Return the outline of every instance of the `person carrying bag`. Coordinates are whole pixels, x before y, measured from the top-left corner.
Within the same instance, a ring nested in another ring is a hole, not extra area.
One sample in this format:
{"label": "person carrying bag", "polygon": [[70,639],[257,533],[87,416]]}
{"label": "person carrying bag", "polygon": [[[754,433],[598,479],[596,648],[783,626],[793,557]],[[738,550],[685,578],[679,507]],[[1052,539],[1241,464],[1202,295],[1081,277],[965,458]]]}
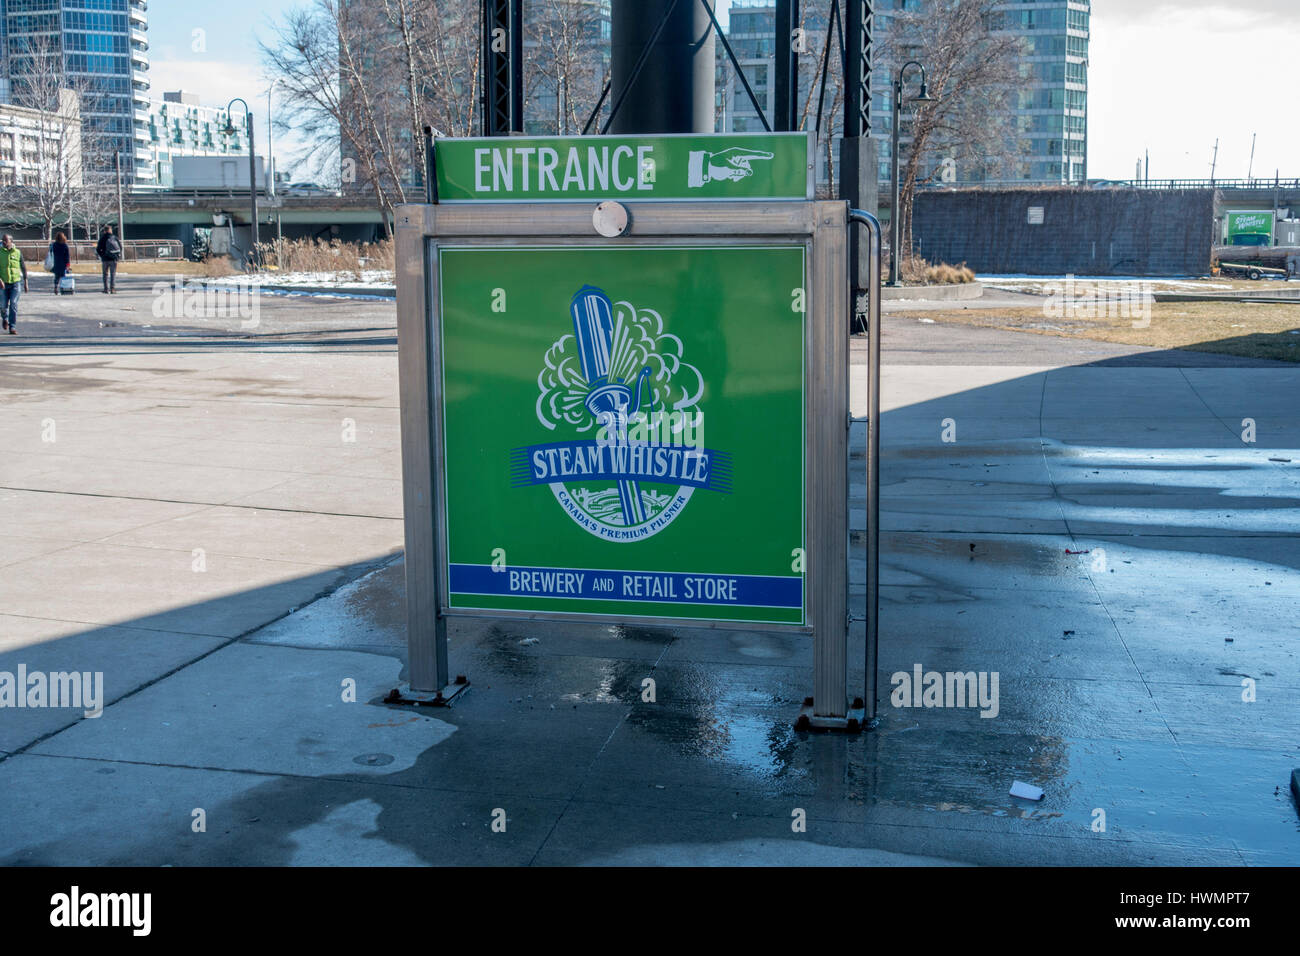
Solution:
{"label": "person carrying bag", "polygon": [[70,267],[71,251],[64,233],[57,232],[50,247],[45,262],[46,269],[54,274],[54,294],[59,294],[67,291],[72,284],[70,280],[64,281]]}
{"label": "person carrying bag", "polygon": [[96,246],[96,253],[102,264],[103,290],[104,294],[116,293],[115,285],[117,265],[122,255],[122,244],[115,234],[112,226],[106,226]]}

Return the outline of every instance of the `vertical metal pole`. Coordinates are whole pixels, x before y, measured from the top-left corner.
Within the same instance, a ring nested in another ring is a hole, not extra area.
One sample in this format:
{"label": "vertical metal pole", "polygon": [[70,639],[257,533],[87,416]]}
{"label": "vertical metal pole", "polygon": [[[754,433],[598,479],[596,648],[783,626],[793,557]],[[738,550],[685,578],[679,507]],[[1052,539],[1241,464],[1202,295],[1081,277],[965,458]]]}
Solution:
{"label": "vertical metal pole", "polygon": [[799,0],[776,0],[775,15],[775,26],[774,129],[778,131],[795,131],[798,125],[798,59],[800,44],[796,42],[795,32],[799,29],[800,15]]}
{"label": "vertical metal pole", "polygon": [[267,98],[268,104],[268,113],[267,117],[268,133],[267,143],[268,147],[268,178],[267,187],[268,197],[275,196],[275,162],[273,148],[272,99],[273,91],[279,80],[273,80],[268,88]]}
{"label": "vertical metal pole", "polygon": [[712,133],[716,123],[715,96],[716,61],[715,40],[709,9],[699,0],[613,0],[611,7],[611,91],[613,106],[607,126],[612,134],[661,133]]}
{"label": "vertical metal pole", "polygon": [[258,218],[258,207],[256,181],[256,166],[254,132],[255,128],[253,114],[246,112],[246,120],[249,139],[249,152],[251,227],[251,249],[255,264],[257,259],[257,250],[260,240],[260,228]]}
{"label": "vertical metal pole", "polygon": [[510,57],[509,72],[510,94],[510,114],[509,133],[524,133],[524,87],[523,74],[524,52],[524,34],[522,14],[523,0],[509,0],[509,39]]}
{"label": "vertical metal pole", "polygon": [[482,0],[482,44],[483,136],[506,136],[523,130],[523,37],[521,0]]}
{"label": "vertical metal pole", "polygon": [[121,152],[117,151],[115,156],[117,195],[117,203],[118,235],[119,241],[124,243],[126,239],[124,225],[123,196],[123,185],[121,163]]}
{"label": "vertical metal pole", "polygon": [[901,254],[899,249],[901,232],[900,195],[900,165],[899,160],[900,138],[899,126],[901,119],[902,76],[901,71],[892,86],[892,102],[891,179],[892,188],[890,256],[889,285],[896,286],[900,284],[900,268]]}
{"label": "vertical metal pole", "polygon": [[808,454],[807,575],[809,620],[813,627],[813,706],[809,718],[815,728],[851,730],[861,729],[849,724],[848,673],[848,636],[851,625],[848,602],[849,517],[849,340],[845,323],[854,314],[846,272],[848,241],[852,231],[846,203],[825,202],[814,205],[817,225],[813,240],[810,275],[813,289],[807,329],[808,406],[807,429]]}
{"label": "vertical metal pole", "polygon": [[439,478],[443,468],[438,437],[441,433],[440,344],[436,323],[431,320],[429,301],[438,295],[437,257],[425,237],[433,232],[437,206],[402,206],[397,209],[396,226],[398,365],[400,393],[409,693],[389,695],[394,702],[446,703],[465,682],[450,687],[447,646],[447,621],[443,613],[445,602],[439,554],[440,531]]}
{"label": "vertical metal pole", "polygon": [[436,175],[436,163],[434,134],[432,126],[424,126],[426,165],[425,175],[426,187],[426,201],[431,204],[438,203],[438,197]]}
{"label": "vertical metal pole", "polygon": [[865,628],[865,707],[864,718],[869,724],[877,716],[879,619],[879,523],[881,310],[882,226],[876,217],[864,211],[851,210],[851,220],[868,228],[870,243],[868,262],[870,271],[868,282],[868,391],[867,442],[865,460],[865,511],[866,515],[864,552],[866,576],[864,616]]}
{"label": "vertical metal pole", "polygon": [[[840,196],[854,209],[875,208],[877,204],[877,179],[875,153],[871,137],[871,102],[872,38],[874,11],[872,0],[846,0],[844,24],[845,46],[844,71],[845,108],[840,160]],[[854,332],[863,331],[856,313],[856,297],[863,286],[863,276],[871,270],[864,262],[857,229],[852,230],[850,236],[850,288],[855,300]]]}
{"label": "vertical metal pole", "polygon": [[496,134],[495,123],[496,78],[494,66],[495,56],[492,49],[494,18],[494,0],[481,0],[480,8],[481,36],[481,58],[482,135],[491,136]]}

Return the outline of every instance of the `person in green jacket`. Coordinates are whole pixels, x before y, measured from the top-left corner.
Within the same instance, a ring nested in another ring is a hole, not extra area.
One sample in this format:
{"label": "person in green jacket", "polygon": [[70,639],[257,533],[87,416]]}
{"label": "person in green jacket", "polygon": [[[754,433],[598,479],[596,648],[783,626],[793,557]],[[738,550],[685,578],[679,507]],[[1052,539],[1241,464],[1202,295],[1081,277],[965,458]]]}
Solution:
{"label": "person in green jacket", "polygon": [[0,331],[7,330],[9,334],[16,334],[17,309],[20,293],[28,291],[28,280],[27,269],[21,253],[10,234],[4,234],[0,249],[0,286],[2,290],[0,297]]}

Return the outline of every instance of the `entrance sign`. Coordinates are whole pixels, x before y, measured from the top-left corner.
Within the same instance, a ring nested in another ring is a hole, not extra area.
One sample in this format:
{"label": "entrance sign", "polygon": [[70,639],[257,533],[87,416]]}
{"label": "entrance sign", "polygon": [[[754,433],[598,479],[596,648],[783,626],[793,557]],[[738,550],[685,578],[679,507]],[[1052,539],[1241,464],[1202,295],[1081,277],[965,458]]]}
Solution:
{"label": "entrance sign", "polygon": [[[861,727],[862,702],[847,699],[849,215],[846,203],[807,201],[808,136],[770,136],[684,136],[444,141],[437,148],[437,179],[442,199],[491,199],[402,206],[397,213],[397,274],[410,695],[442,703],[455,691],[447,669],[448,618],[532,619],[770,630],[812,637],[814,653],[813,697],[806,711],[814,726]],[[628,158],[651,178],[627,189]]]}
{"label": "entrance sign", "polygon": [[468,201],[481,202],[566,201],[618,199],[622,201],[811,199],[813,186],[810,138],[806,133],[783,133],[560,137],[502,137],[434,140],[439,203]]}

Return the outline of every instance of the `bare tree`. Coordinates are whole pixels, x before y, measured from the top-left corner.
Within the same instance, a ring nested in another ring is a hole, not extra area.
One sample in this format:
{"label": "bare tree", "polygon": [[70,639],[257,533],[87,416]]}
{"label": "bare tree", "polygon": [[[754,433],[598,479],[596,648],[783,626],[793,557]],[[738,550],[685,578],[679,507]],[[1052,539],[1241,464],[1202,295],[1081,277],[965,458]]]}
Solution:
{"label": "bare tree", "polygon": [[[264,59],[282,91],[282,106],[277,123],[283,131],[294,130],[309,143],[296,159],[347,188],[354,183],[373,194],[388,228],[396,205],[405,201],[396,131],[406,126],[399,113],[391,107],[392,75],[386,30],[381,29],[382,12],[370,3],[355,3],[348,0],[315,0],[308,6],[291,10],[274,29],[274,39],[261,45]],[[327,170],[340,171],[331,177]]]}
{"label": "bare tree", "polygon": [[474,135],[481,115],[479,111],[480,73],[482,54],[480,39],[481,19],[480,5],[462,0],[421,0],[431,11],[425,20],[424,42],[421,48],[422,75],[426,77],[421,113],[424,122],[445,136],[462,137]]}
{"label": "bare tree", "polygon": [[546,123],[558,136],[581,132],[587,117],[599,100],[608,75],[608,66],[601,26],[607,15],[604,5],[596,0],[533,0],[525,30],[532,42],[525,58],[527,97],[530,102],[544,99],[548,108]]}
{"label": "bare tree", "polygon": [[998,168],[1020,150],[1011,121],[1010,96],[1018,80],[1021,42],[1016,36],[998,31],[997,0],[952,0],[927,4],[924,10],[896,13],[883,52],[892,82],[898,66],[914,58],[926,66],[931,102],[918,102],[910,122],[903,118],[900,133],[909,148],[900,160],[900,209],[890,215],[900,215],[901,249],[911,249],[912,215],[918,184],[935,181],[942,173],[942,157],[979,168]]}
{"label": "bare tree", "polygon": [[345,191],[353,189],[373,194],[389,230],[396,205],[406,202],[422,179],[424,157],[422,127],[427,124],[447,135],[463,136],[471,133],[475,112],[478,15],[449,0],[314,0],[307,6],[289,11],[275,27],[274,39],[260,46],[269,71],[278,81],[284,105],[276,122],[282,132],[294,131],[309,144],[296,159],[320,173],[334,167]]}

